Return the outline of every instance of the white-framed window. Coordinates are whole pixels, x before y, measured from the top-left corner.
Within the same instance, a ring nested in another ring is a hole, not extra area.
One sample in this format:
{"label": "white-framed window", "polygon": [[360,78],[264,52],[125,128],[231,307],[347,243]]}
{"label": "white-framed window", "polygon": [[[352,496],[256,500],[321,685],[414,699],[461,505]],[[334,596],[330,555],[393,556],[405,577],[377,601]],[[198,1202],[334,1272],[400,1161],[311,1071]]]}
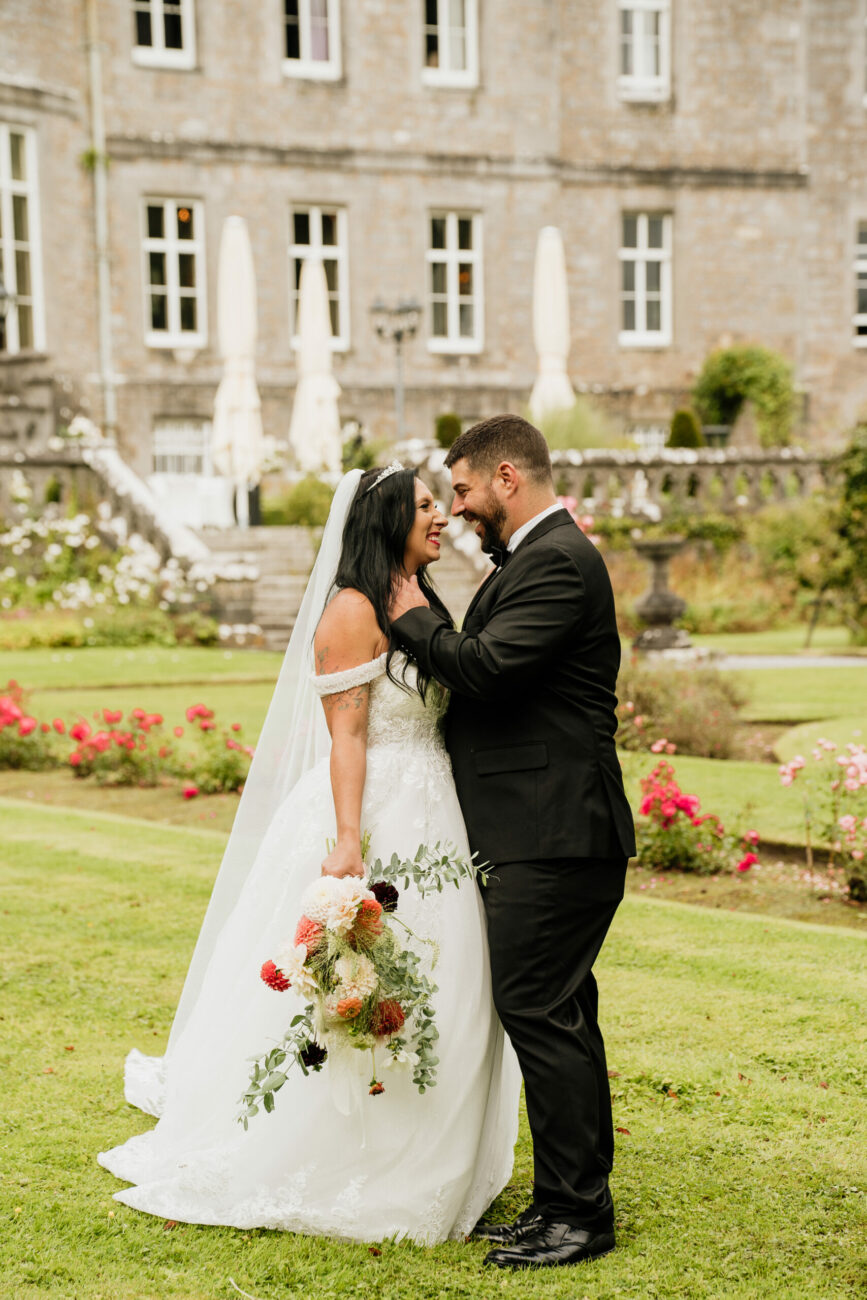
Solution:
{"label": "white-framed window", "polygon": [[198,201],[157,198],[145,199],[143,251],[145,294],[145,341],[148,347],[201,348],[207,340],[203,207]]}
{"label": "white-framed window", "polygon": [[670,0],[618,0],[619,42],[619,58],[618,93],[622,99],[660,101],[670,97]]}
{"label": "white-framed window", "polygon": [[479,76],[478,59],[478,11],[477,0],[421,0],[423,7],[423,82],[432,86],[471,87],[478,85]]}
{"label": "white-framed window", "polygon": [[132,0],[133,16],[133,41],[132,58],[135,63],[147,66],[183,69],[189,69],[195,66],[196,57],[193,0]]}
{"label": "white-framed window", "polygon": [[867,348],[867,221],[858,222],[856,237],[856,246],[854,267],[855,273],[855,312],[853,318],[853,342],[855,346]]}
{"label": "white-framed window", "polygon": [[291,329],[293,341],[297,339],[297,314],[302,266],[307,258],[312,256],[321,258],[327,282],[332,332],[332,350],[345,351],[349,346],[348,223],[346,209],[324,205],[293,205],[290,214],[290,240],[289,245]]}
{"label": "white-framed window", "polygon": [[342,73],[340,26],[340,0],[284,0],[284,72],[289,76],[323,80],[338,80]]}
{"label": "white-framed window", "polygon": [[211,454],[211,422],[203,419],[157,419],[153,429],[152,467],[153,473],[184,474],[208,477],[214,475]]}
{"label": "white-framed window", "polygon": [[430,214],[427,252],[429,320],[428,348],[432,351],[459,353],[480,352],[483,346],[482,221],[477,213],[436,211]]}
{"label": "white-framed window", "polygon": [[0,277],[8,297],[6,317],[0,319],[0,353],[13,353],[44,348],[36,148],[35,134],[26,128],[0,123]]}
{"label": "white-framed window", "polygon": [[628,212],[622,214],[622,236],[620,253],[621,285],[621,328],[619,338],[620,346],[643,346],[658,347],[670,345],[672,337],[671,214],[648,212]]}

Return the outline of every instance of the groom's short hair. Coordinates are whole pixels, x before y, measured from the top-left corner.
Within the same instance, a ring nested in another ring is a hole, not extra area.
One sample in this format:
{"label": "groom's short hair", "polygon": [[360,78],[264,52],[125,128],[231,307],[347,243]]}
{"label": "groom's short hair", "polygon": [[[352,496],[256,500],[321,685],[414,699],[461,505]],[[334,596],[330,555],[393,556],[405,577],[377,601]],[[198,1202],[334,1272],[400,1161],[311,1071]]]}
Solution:
{"label": "groom's short hair", "polygon": [[526,474],[533,482],[548,484],[554,480],[548,446],[544,437],[538,429],[520,416],[504,414],[487,419],[473,426],[458,437],[449,449],[444,464],[448,468],[464,458],[471,470],[493,477],[500,463],[508,461]]}

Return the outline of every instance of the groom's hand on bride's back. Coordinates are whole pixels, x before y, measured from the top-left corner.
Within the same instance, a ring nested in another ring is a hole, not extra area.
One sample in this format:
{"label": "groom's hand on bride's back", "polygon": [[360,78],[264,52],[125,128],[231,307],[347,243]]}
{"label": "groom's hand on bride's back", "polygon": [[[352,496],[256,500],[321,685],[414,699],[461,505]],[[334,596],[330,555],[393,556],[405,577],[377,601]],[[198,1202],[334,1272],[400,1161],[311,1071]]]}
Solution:
{"label": "groom's hand on bride's back", "polygon": [[392,598],[389,614],[390,620],[394,622],[411,609],[429,607],[429,603],[420,589],[417,579],[414,574],[411,578],[400,578]]}

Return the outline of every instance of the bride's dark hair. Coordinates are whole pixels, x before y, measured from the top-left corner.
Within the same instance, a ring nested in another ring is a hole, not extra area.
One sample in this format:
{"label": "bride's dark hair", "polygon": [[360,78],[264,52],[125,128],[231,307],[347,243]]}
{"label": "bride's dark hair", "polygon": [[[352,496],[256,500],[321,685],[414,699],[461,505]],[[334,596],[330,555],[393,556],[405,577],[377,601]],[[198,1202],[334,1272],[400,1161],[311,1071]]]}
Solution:
{"label": "bride's dark hair", "polygon": [[[414,469],[404,469],[391,473],[380,482],[376,482],[383,469],[377,468],[365,472],[362,476],[345,522],[334,589],[354,588],[367,597],[373,606],[379,627],[388,638],[386,670],[391,680],[408,689],[405,666],[400,682],[393,673],[391,666],[394,655],[400,647],[391,630],[388,614],[392,592],[403,565],[407,540],[416,516]],[[420,566],[416,575],[421,590],[431,606],[453,625],[450,615],[427,575],[425,566]],[[430,677],[417,666],[417,689],[422,699],[426,698]]]}

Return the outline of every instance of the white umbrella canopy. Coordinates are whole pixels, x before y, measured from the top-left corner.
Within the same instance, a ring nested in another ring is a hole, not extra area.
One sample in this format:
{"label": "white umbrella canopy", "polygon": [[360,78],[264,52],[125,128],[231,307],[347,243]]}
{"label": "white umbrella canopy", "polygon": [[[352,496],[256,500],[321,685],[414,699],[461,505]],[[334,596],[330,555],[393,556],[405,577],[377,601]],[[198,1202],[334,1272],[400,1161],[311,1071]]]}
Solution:
{"label": "white umbrella canopy", "polygon": [[535,346],[538,356],[538,369],[529,404],[534,418],[538,420],[549,412],[571,408],[576,400],[566,369],[570,343],[568,291],[564,247],[561,232],[557,227],[547,226],[540,231],[536,250],[533,291],[533,329]]}
{"label": "white umbrella canopy", "polygon": [[257,332],[257,303],[254,264],[246,220],[239,216],[230,216],[224,222],[220,246],[218,276],[218,335],[223,371],[215,399],[212,444],[213,460],[218,470],[236,484],[238,522],[243,528],[248,522],[248,487],[258,482],[266,452],[262,426],[260,400],[255,378],[255,352]]}
{"label": "white umbrella canopy", "polygon": [[311,257],[304,260],[300,278],[296,346],[298,379],[289,429],[289,442],[301,470],[314,473],[324,470],[332,474],[340,474],[342,445],[340,421],[337,400],[341,390],[332,373],[331,339],[332,335],[327,283],[322,260]]}

